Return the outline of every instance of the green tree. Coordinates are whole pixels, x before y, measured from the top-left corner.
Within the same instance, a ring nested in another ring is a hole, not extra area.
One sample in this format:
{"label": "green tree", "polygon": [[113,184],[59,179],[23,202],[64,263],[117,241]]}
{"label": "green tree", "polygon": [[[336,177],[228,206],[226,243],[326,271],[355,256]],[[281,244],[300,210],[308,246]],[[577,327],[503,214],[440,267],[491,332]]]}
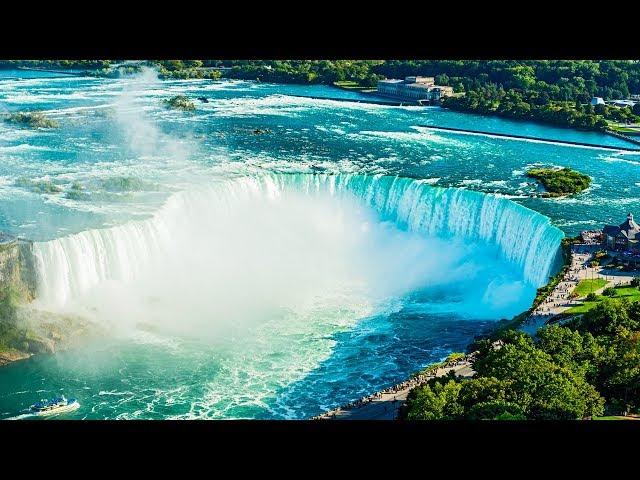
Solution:
{"label": "green tree", "polygon": [[488,377],[492,376],[509,383],[508,395],[516,403],[522,407],[528,418],[549,419],[577,419],[602,413],[604,401],[592,385],[587,383],[584,376],[568,367],[556,364],[551,355],[536,347],[531,337],[522,332],[507,331],[502,338],[504,344],[499,348],[491,348],[485,351],[475,363],[474,368],[478,375]]}
{"label": "green tree", "polygon": [[595,114],[607,116],[608,112],[608,109],[606,105],[602,104],[598,104],[594,106],[594,110]]}
{"label": "green tree", "polygon": [[609,361],[603,366],[604,378],[604,391],[613,402],[618,404],[623,413],[633,409],[640,408],[640,332],[633,332],[623,329],[612,342],[611,347],[612,354]]}
{"label": "green tree", "polygon": [[452,379],[445,382],[441,381],[433,381],[428,384],[418,387],[411,391],[407,403],[408,409],[407,420],[443,420],[460,418],[463,413],[463,407],[456,401],[461,388],[461,384]]}
{"label": "green tree", "polygon": [[464,382],[459,393],[458,401],[465,410],[469,410],[474,405],[480,403],[494,401],[503,401],[511,398],[508,393],[508,389],[511,384],[507,381],[499,380],[494,377],[477,377]]}
{"label": "green tree", "polygon": [[476,404],[471,407],[467,415],[468,420],[526,420],[527,418],[523,410],[518,404],[501,400],[493,400]]}
{"label": "green tree", "polygon": [[537,346],[546,353],[549,354],[554,362],[559,365],[566,365],[579,374],[585,374],[587,381],[591,381],[598,375],[598,365],[604,354],[603,350],[591,333],[587,333],[581,334],[577,331],[571,329],[564,326],[556,325],[540,328],[536,335],[538,338]]}
{"label": "green tree", "polygon": [[619,328],[625,328],[632,331],[636,331],[640,330],[640,307],[635,303],[631,305],[626,299],[609,298],[605,298],[594,307],[584,314],[581,318],[570,321],[569,326],[583,332],[591,332],[594,336],[601,335],[614,335]]}

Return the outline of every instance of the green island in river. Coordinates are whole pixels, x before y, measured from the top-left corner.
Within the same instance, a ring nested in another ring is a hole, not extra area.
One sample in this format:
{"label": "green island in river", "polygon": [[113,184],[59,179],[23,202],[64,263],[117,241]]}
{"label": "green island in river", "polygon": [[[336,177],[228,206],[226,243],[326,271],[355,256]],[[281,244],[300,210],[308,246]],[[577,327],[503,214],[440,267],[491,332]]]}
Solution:
{"label": "green island in river", "polygon": [[591,178],[587,175],[582,174],[569,168],[535,168],[527,170],[526,175],[539,181],[544,187],[550,196],[561,196],[579,193],[588,188],[591,182]]}

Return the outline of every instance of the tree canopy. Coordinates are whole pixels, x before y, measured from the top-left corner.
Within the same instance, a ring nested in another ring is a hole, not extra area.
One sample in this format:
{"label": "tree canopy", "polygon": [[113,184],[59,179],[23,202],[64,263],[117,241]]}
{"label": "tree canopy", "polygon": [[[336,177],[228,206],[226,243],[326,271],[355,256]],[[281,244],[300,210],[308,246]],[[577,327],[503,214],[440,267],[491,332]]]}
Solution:
{"label": "tree canopy", "polygon": [[405,419],[577,419],[608,414],[618,415],[640,410],[640,303],[618,298],[605,298],[583,316],[570,318],[564,325],[545,326],[537,331],[536,339],[521,331],[505,330],[496,337],[477,341],[474,346],[479,350],[473,366],[476,374],[472,379],[438,378],[414,389],[409,395]]}
{"label": "tree canopy", "polygon": [[534,178],[540,181],[547,191],[555,195],[563,195],[567,194],[578,193],[589,187],[591,180],[589,176],[582,174],[569,168],[553,169],[546,169],[539,168],[535,169],[529,169],[526,173],[528,177]]}

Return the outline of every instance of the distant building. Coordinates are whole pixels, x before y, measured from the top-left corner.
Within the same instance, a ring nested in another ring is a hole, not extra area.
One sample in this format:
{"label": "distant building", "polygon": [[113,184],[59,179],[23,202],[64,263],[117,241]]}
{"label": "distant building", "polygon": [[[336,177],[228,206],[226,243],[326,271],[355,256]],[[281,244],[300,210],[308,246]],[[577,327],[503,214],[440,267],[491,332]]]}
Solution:
{"label": "distant building", "polygon": [[605,245],[608,249],[615,250],[640,251],[640,226],[635,222],[631,213],[629,213],[625,222],[624,222],[618,226],[606,225],[603,230]]}
{"label": "distant building", "polygon": [[592,97],[590,104],[593,106],[600,105],[605,105],[605,102],[603,98],[601,97]]}
{"label": "distant building", "polygon": [[633,100],[613,100],[609,102],[608,103],[617,107],[623,108],[626,107],[633,107],[637,102]]}
{"label": "distant building", "polygon": [[434,77],[408,76],[404,80],[396,79],[378,80],[377,94],[420,103],[424,101],[431,103],[439,103],[442,98],[453,94],[453,88],[449,86],[445,86],[435,85]]}

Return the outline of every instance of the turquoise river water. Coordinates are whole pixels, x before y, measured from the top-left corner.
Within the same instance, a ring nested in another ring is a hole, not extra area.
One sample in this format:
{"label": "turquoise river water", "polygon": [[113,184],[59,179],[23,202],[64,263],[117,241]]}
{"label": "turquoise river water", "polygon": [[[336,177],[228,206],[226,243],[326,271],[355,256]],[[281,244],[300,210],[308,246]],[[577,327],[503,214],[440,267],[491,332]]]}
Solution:
{"label": "turquoise river water", "polygon": [[[0,71],[0,114],[31,109],[44,110],[61,125],[55,130],[30,130],[0,121],[0,230],[33,240],[39,292],[32,308],[81,315],[100,326],[105,334],[87,344],[52,355],[37,356],[0,368],[0,418],[11,418],[39,399],[62,393],[78,398],[82,407],[65,418],[127,419],[200,418],[306,418],[399,381],[420,368],[466,346],[474,336],[529,307],[535,293],[557,266],[560,238],[610,222],[621,222],[626,213],[640,208],[640,154],[621,151],[428,130],[418,125],[436,125],[625,147],[628,143],[606,135],[455,113],[435,107],[397,107],[357,103],[366,96],[323,86],[288,86],[239,81],[159,81],[151,71],[127,79],[102,79],[21,71]],[[539,187],[524,175],[527,168],[537,166],[569,166],[593,177],[592,187],[577,196],[557,200],[534,197]],[[194,113],[165,109],[161,100],[177,94],[189,95],[197,105]]]}

